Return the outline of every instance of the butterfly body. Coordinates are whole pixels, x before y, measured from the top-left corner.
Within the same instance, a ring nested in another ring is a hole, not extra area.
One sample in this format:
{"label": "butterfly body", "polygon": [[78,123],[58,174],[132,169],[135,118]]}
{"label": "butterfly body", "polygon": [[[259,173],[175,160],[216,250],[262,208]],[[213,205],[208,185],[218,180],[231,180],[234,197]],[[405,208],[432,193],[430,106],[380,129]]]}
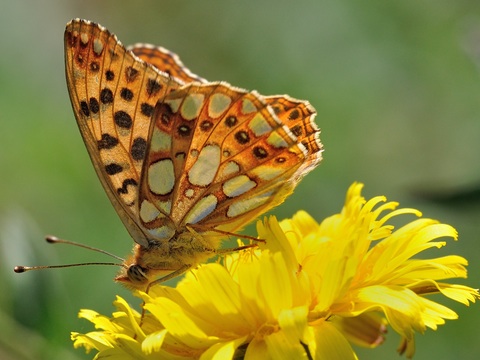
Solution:
{"label": "butterfly body", "polygon": [[125,261],[126,267],[116,276],[115,280],[131,288],[144,288],[156,279],[162,278],[178,271],[183,272],[194,266],[207,260],[216,254],[215,248],[208,248],[198,234],[194,234],[187,230],[176,235],[169,241],[162,239],[152,239],[150,247],[145,247],[136,243],[134,250],[134,255]]}
{"label": "butterfly body", "polygon": [[125,268],[115,279],[134,288],[143,288],[160,276],[178,274],[216,254],[224,234],[237,231],[261,214],[282,202],[293,190],[302,177],[316,166],[321,159],[322,146],[318,139],[318,129],[313,121],[316,112],[308,103],[285,96],[264,97],[255,92],[237,88],[223,82],[208,82],[187,70],[176,55],[164,49],[140,44],[128,50],[107,30],[96,24],[83,20],[74,20],[67,25],[65,33],[65,51],[67,83],[78,125],[97,173],[113,205],[136,244],[133,255],[125,263]]}

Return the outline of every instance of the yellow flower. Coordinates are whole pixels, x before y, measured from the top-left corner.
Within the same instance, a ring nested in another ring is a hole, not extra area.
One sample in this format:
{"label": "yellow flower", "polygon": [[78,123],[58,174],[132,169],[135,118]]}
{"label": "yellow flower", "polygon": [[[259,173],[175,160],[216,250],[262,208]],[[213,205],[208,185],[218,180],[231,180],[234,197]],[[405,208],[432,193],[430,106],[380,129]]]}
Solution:
{"label": "yellow flower", "polygon": [[382,343],[387,324],[404,338],[399,350],[410,358],[414,353],[414,333],[436,328],[447,319],[456,319],[456,313],[446,307],[426,298],[427,294],[438,293],[467,305],[480,297],[478,291],[468,287],[439,281],[451,278],[465,278],[467,261],[458,255],[427,259],[413,259],[415,255],[430,248],[440,248],[447,242],[436,240],[443,237],[457,238],[457,233],[452,227],[430,219],[419,218],[397,229],[386,223],[392,218],[404,214],[422,215],[415,209],[395,209],[399,205],[380,196],[367,201],[361,195],[362,184],[352,184],[342,212],[326,219],[320,225],[302,210],[292,218],[278,223],[274,217],[258,223],[258,237],[267,241],[256,248],[226,255],[222,263],[206,264],[188,273],[176,288],[155,285],[148,294],[138,293],[145,301],[143,317],[119,297],[115,303],[117,310],[110,319],[90,310],[82,310],[79,315],[94,323],[98,331],[85,334],[72,333],[75,347],[98,350],[98,358],[104,357],[147,359],[290,359],[294,358],[333,359],[357,359],[351,344],[374,348]]}

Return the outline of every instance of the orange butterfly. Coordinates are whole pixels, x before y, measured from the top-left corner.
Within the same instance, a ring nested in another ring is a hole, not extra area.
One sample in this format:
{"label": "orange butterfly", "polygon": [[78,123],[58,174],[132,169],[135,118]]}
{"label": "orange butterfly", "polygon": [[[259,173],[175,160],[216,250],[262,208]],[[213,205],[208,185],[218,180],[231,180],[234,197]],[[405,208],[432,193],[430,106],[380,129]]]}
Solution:
{"label": "orange butterfly", "polygon": [[115,280],[133,288],[144,289],[159,277],[160,281],[177,276],[218,253],[221,237],[238,230],[263,213],[284,201],[301,179],[321,161],[322,146],[318,138],[319,131],[313,120],[316,111],[308,103],[285,96],[266,97],[234,87],[224,82],[208,82],[192,73],[184,66],[176,55],[163,48],[139,44],[127,49],[105,28],[89,21],[76,19],[68,24],[65,31],[65,57],[67,84],[77,123],[98,176],[115,209],[135,242],[134,255],[125,261],[122,270]]}

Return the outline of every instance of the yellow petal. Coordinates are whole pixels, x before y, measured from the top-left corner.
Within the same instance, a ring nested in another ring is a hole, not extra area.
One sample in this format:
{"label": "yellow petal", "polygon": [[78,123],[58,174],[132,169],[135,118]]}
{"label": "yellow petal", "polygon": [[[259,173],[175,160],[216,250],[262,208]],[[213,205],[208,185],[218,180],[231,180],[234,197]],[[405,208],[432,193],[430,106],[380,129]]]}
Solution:
{"label": "yellow petal", "polygon": [[153,332],[147,336],[146,337],[143,341],[141,345],[142,350],[146,355],[151,354],[151,353],[160,351],[162,345],[164,340],[167,333],[167,332],[166,328],[162,330]]}
{"label": "yellow petal", "polygon": [[288,336],[285,332],[279,331],[265,337],[265,341],[267,348],[269,359],[287,360],[296,359],[308,359],[307,354],[305,349],[300,342],[298,338],[292,338]]}
{"label": "yellow petal", "polygon": [[260,265],[261,276],[259,280],[259,295],[268,306],[264,311],[268,311],[267,317],[276,318],[282,309],[292,308],[292,297],[291,274],[287,271],[287,267],[281,253],[275,253],[269,254],[263,253]]}
{"label": "yellow petal", "polygon": [[313,342],[314,340],[311,333],[310,333],[307,321],[308,313],[308,309],[305,305],[301,307],[297,307],[292,309],[288,309],[281,311],[278,317],[278,322],[282,332],[284,332],[286,337],[295,341],[301,342],[307,345]]}
{"label": "yellow petal", "polygon": [[114,301],[114,305],[128,317],[129,323],[138,341],[143,341],[145,334],[142,329],[139,325],[140,317],[138,313],[133,311],[125,300],[118,295],[116,301]]}
{"label": "yellow petal", "polygon": [[112,347],[112,344],[103,332],[90,332],[86,334],[80,334],[76,332],[71,332],[71,340],[74,341],[74,348],[78,348],[82,346],[85,347],[87,353],[94,349],[100,350],[104,350]]}
{"label": "yellow petal", "polygon": [[262,338],[261,340],[254,338],[249,344],[246,351],[244,359],[247,360],[268,360],[272,359],[268,351],[268,348],[264,340]]}
{"label": "yellow petal", "polygon": [[327,322],[323,322],[314,327],[314,333],[316,340],[316,351],[312,354],[312,358],[320,360],[326,359],[331,360],[356,360],[357,358],[349,343],[341,332],[336,329],[333,325]]}
{"label": "yellow petal", "polygon": [[153,314],[163,325],[171,335],[181,340],[185,345],[194,349],[206,349],[218,341],[217,336],[209,336],[208,333],[216,333],[215,329],[212,325],[192,314],[185,313],[183,309],[175,303],[168,299],[164,298],[157,298],[154,302],[145,305],[145,308]]}
{"label": "yellow petal", "polygon": [[212,346],[206,351],[201,355],[200,360],[215,360],[232,359],[238,347],[246,341],[246,336],[241,338],[235,339],[231,341],[225,342],[221,342],[217,343]]}

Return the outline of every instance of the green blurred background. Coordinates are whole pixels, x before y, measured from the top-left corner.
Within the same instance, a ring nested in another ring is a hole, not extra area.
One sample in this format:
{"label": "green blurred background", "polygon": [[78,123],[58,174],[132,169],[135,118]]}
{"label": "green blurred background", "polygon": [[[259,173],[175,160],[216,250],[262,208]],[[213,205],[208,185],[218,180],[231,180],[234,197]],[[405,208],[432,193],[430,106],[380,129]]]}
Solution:
{"label": "green blurred background", "polygon": [[[383,194],[407,207],[419,208],[428,216],[456,226],[461,241],[429,255],[434,256],[455,253],[469,258],[470,279],[457,282],[479,287],[480,173],[480,2],[472,0],[386,1],[361,0],[261,1],[180,0],[160,1],[73,1],[51,0],[25,1],[3,0],[0,6],[0,161],[1,181],[0,204],[0,359],[84,359],[93,357],[71,347],[69,331],[89,332],[92,324],[76,318],[79,308],[90,308],[109,315],[116,293],[135,303],[127,291],[112,282],[116,268],[98,267],[51,270],[17,275],[12,272],[13,265],[33,265],[106,260],[102,255],[76,248],[46,245],[42,239],[47,233],[103,248],[123,257],[130,252],[132,242],[110,204],[94,172],[75,122],[65,84],[63,57],[63,32],[66,23],[75,16],[98,22],[115,32],[123,43],[147,42],[161,45],[179,54],[187,67],[209,80],[221,80],[265,94],[287,93],[296,98],[308,99],[318,111],[317,121],[325,148],[323,164],[305,179],[287,202],[272,212],[280,218],[292,215],[297,209],[304,208],[319,220],[341,209],[347,187],[355,180],[366,183],[365,196]],[[478,305],[468,307],[445,300],[461,317],[417,338],[417,359],[480,359],[479,333],[480,313]],[[390,330],[387,342],[378,350],[359,350],[360,359],[395,359],[398,337]]]}

